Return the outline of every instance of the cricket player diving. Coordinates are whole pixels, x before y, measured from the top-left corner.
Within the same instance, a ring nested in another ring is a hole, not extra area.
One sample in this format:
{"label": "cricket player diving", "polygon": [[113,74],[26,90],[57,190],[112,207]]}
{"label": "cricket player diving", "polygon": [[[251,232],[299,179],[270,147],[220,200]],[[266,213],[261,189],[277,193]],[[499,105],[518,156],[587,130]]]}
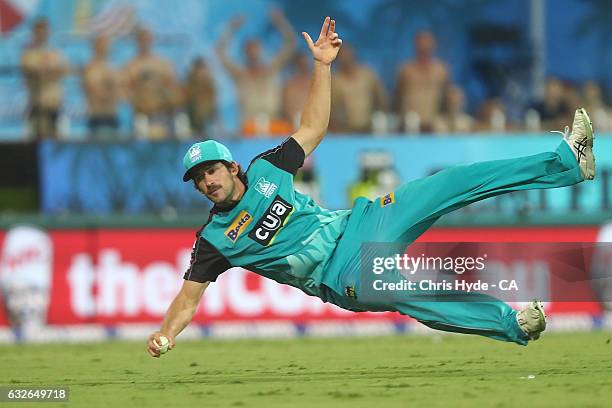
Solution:
{"label": "cricket player diving", "polygon": [[224,145],[212,140],[196,143],[185,154],[183,161],[186,171],[182,180],[190,182],[214,204],[207,222],[197,233],[190,265],[184,276],[183,286],[169,307],[160,329],[149,337],[146,348],[151,356],[160,357],[161,336],[168,338],[170,351],[175,345],[175,337],[189,324],[206,289],[220,274],[233,267],[241,267],[281,283],[296,287],[308,294],[352,311],[394,311],[407,315],[432,328],[445,331],[484,335],[490,338],[526,345],[528,341],[537,339],[547,325],[542,303],[534,300],[521,310],[515,310],[502,301],[485,294],[470,293],[456,292],[440,294],[439,301],[425,301],[409,292],[401,292],[394,296],[364,300],[359,263],[362,244],[371,242],[411,244],[443,215],[474,202],[512,191],[570,186],[595,177],[592,125],[585,109],[576,109],[572,130],[566,127],[563,139],[554,151],[513,159],[483,162],[448,168],[428,177],[408,182],[389,195],[373,201],[359,197],[350,210],[331,211],[317,205],[309,196],[294,190],[294,175],[325,136],[330,115],[331,65],[342,45],[334,20],[326,17],[316,42],[306,33],[302,33],[314,60],[310,90],[297,131],[278,146],[254,157],[245,173]]}

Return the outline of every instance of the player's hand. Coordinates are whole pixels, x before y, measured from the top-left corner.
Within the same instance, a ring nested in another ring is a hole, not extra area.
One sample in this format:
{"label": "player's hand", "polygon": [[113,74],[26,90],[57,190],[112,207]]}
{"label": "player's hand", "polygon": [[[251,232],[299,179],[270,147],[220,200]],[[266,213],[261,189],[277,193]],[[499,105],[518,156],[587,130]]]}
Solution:
{"label": "player's hand", "polygon": [[160,346],[161,342],[160,337],[163,336],[167,338],[169,342],[168,351],[172,350],[175,346],[175,342],[173,337],[167,334],[158,331],[150,335],[147,342],[147,350],[149,354],[153,357],[158,358],[160,357]]}
{"label": "player's hand", "polygon": [[320,34],[316,42],[312,40],[308,33],[304,32],[302,34],[315,60],[328,65],[334,61],[342,44],[342,41],[339,37],[338,33],[335,32],[335,21],[329,17],[326,17],[323,24]]}

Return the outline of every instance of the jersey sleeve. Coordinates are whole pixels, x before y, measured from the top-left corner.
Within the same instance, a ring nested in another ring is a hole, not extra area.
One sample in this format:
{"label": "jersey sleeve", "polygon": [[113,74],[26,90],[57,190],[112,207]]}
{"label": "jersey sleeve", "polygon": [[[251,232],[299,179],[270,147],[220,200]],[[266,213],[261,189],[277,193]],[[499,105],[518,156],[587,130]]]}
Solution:
{"label": "jersey sleeve", "polygon": [[198,236],[194,244],[189,267],[184,275],[184,279],[201,283],[208,282],[214,282],[219,275],[232,267],[228,260],[211,244],[204,238]]}
{"label": "jersey sleeve", "polygon": [[292,137],[291,136],[278,146],[262,153],[254,158],[251,164],[258,159],[262,159],[267,161],[274,165],[274,166],[294,175],[296,174],[298,169],[303,165],[305,158],[305,153],[303,149],[297,141]]}

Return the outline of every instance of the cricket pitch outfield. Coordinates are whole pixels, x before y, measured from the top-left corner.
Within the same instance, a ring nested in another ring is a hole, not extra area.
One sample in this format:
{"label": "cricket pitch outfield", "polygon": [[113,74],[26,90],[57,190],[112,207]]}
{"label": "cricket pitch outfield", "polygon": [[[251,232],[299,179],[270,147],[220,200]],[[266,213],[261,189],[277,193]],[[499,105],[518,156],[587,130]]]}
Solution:
{"label": "cricket pitch outfield", "polygon": [[[166,407],[171,406],[242,407],[368,407],[447,406],[545,407],[608,406],[612,400],[612,332],[583,332],[579,333],[545,333],[542,338],[526,347],[465,335],[361,337],[242,340],[217,340],[179,341],[175,349],[159,359],[152,358],[145,352],[145,338],[140,342],[113,342],[82,344],[15,345],[3,346],[1,385],[19,388],[30,386],[65,386],[70,388],[70,402],[51,405],[71,407]],[[3,406],[41,406],[37,403],[3,404]]]}

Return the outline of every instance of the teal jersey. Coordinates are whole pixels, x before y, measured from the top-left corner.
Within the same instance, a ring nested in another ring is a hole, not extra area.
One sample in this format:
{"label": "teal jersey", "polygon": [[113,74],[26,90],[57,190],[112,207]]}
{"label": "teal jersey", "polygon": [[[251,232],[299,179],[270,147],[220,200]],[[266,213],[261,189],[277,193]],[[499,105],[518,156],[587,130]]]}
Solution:
{"label": "teal jersey", "polygon": [[310,197],[295,190],[293,180],[296,171],[302,165],[305,156],[302,147],[291,137],[278,147],[260,155],[253,160],[246,173],[246,190],[240,201],[232,208],[223,211],[213,207],[209,220],[198,233],[190,266],[185,275],[185,279],[201,282],[214,281],[221,273],[230,268],[239,266],[279,282],[299,288],[309,295],[320,296],[327,266],[345,229],[351,210],[330,211],[319,206]]}

